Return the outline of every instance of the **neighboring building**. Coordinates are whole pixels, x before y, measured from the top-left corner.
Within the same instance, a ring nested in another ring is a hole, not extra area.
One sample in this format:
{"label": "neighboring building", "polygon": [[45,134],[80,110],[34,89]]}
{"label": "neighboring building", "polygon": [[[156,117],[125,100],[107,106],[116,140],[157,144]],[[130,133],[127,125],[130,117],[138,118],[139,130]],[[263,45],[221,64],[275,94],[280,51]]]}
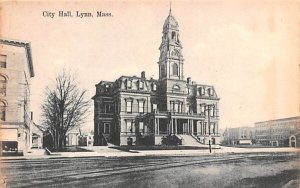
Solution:
{"label": "neighboring building", "polygon": [[224,142],[225,144],[234,145],[252,145],[255,138],[255,132],[254,127],[240,127],[236,128],[230,128],[226,129],[223,135],[224,138],[223,138],[225,142]]}
{"label": "neighboring building", "polygon": [[30,79],[34,77],[34,73],[30,43],[21,41],[0,39],[0,110],[1,108],[0,117],[0,142],[1,152],[26,152],[31,147],[30,116]]}
{"label": "neighboring building", "polygon": [[93,146],[94,140],[94,135],[89,133],[87,134],[79,135],[79,146]]}
{"label": "neighboring building", "polygon": [[79,137],[80,133],[78,129],[74,129],[69,131],[68,132],[66,135],[66,146],[78,146],[79,144]]}
{"label": "neighboring building", "polygon": [[299,116],[297,117],[293,117],[281,119],[272,120],[260,122],[255,123],[255,138],[257,143],[268,146],[277,146],[288,147],[286,146],[295,147],[299,147],[300,145],[300,118]]}
{"label": "neighboring building", "polygon": [[31,125],[32,141],[31,148],[35,148],[39,149],[43,148],[43,132],[40,127],[40,126],[36,124],[35,124],[32,120]]}
{"label": "neighboring building", "polygon": [[130,144],[143,145],[178,144],[182,143],[188,144],[188,140],[192,139],[204,144],[208,144],[211,137],[211,143],[215,144],[219,143],[219,108],[218,103],[220,99],[217,95],[214,86],[209,85],[197,84],[189,78],[185,79],[184,74],[184,61],[182,53],[182,45],[179,36],[179,27],[177,22],[170,12],[163,26],[163,32],[162,41],[159,49],[160,55],[158,63],[159,77],[157,80],[152,78],[147,79],[144,70],[140,77],[134,76],[122,76],[113,82],[107,81],[102,81],[96,85],[96,95],[92,98],[94,102],[94,145],[104,145],[109,142],[119,145],[132,145]]}

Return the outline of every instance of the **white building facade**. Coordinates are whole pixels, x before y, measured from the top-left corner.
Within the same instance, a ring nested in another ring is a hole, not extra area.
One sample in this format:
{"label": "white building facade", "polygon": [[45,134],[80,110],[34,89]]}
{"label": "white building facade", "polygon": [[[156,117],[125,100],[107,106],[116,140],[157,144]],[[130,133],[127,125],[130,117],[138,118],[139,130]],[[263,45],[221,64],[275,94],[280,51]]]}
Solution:
{"label": "white building facade", "polygon": [[0,112],[0,141],[1,153],[14,152],[19,153],[26,152],[31,146],[31,141],[30,122],[31,117],[30,108],[30,80],[34,75],[30,43],[21,41],[0,39],[0,85]]}

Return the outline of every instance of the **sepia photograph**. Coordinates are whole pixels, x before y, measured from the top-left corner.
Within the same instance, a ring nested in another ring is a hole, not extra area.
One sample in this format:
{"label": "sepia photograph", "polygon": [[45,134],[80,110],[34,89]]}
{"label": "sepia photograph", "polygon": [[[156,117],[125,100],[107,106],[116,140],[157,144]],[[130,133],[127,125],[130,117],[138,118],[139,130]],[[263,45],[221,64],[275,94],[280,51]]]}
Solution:
{"label": "sepia photograph", "polygon": [[161,0],[47,1],[16,0],[0,2],[0,188],[35,187],[64,187],[193,188],[300,188],[300,182],[300,25],[299,14],[300,8],[298,0],[199,0],[184,1],[180,0],[165,1]]}

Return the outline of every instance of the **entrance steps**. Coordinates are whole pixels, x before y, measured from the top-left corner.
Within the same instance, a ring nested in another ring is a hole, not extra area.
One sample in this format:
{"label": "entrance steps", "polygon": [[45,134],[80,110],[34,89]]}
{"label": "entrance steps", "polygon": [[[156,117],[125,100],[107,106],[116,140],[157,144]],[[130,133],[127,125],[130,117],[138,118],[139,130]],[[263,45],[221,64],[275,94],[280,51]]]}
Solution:
{"label": "entrance steps", "polygon": [[207,145],[199,143],[194,137],[190,135],[179,134],[175,135],[180,139],[182,139],[182,145],[187,146],[194,146],[203,147],[207,147]]}

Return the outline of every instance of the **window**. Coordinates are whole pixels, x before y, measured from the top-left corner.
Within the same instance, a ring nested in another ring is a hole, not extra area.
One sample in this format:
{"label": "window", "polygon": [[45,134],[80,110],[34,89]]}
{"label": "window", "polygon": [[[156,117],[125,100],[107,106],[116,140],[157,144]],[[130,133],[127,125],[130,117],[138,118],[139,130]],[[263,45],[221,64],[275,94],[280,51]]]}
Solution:
{"label": "window", "polygon": [[153,102],[152,107],[152,111],[155,112],[157,111],[157,104],[154,104]]}
{"label": "window", "polygon": [[5,103],[1,101],[0,104],[0,119],[3,121],[7,120],[6,119],[6,104]]}
{"label": "window", "polygon": [[110,132],[110,124],[108,123],[104,123],[104,134],[109,134]]}
{"label": "window", "polygon": [[178,66],[175,62],[173,65],[173,75],[178,76]]}
{"label": "window", "polygon": [[173,110],[174,112],[178,112],[178,109],[179,107],[177,103],[174,104],[174,109]]}
{"label": "window", "polygon": [[131,88],[132,86],[132,80],[127,80],[127,88]]}
{"label": "window", "polygon": [[132,100],[127,101],[129,100],[127,100],[126,103],[126,111],[127,113],[131,113],[132,111]]}
{"label": "window", "polygon": [[144,113],[144,101],[139,101],[138,104],[138,112],[140,113]]}
{"label": "window", "polygon": [[144,133],[144,122],[139,122],[139,131],[140,133]]}
{"label": "window", "polygon": [[103,112],[108,113],[112,112],[111,111],[111,107],[110,104],[105,104],[105,111]]}
{"label": "window", "polygon": [[143,89],[144,87],[144,82],[143,81],[139,81],[139,89]]}
{"label": "window", "polygon": [[0,55],[0,67],[2,68],[6,68],[6,62],[7,56],[5,55]]}
{"label": "window", "polygon": [[173,87],[173,90],[180,90],[180,89],[179,85],[175,84]]}
{"label": "window", "polygon": [[209,96],[213,96],[213,89],[211,88],[209,88],[208,91]]}
{"label": "window", "polygon": [[175,39],[176,35],[176,32],[172,31],[172,39]]}
{"label": "window", "polygon": [[130,120],[128,120],[126,121],[127,133],[131,133],[132,131],[132,121]]}
{"label": "window", "polygon": [[3,96],[7,95],[6,94],[6,89],[7,81],[5,77],[1,75],[0,76],[0,94]]}
{"label": "window", "polygon": [[110,85],[108,84],[106,84],[105,87],[105,92],[109,92]]}
{"label": "window", "polygon": [[205,116],[205,105],[203,104],[200,105],[201,110],[201,114],[204,114]]}
{"label": "window", "polygon": [[155,83],[153,83],[153,91],[156,91],[157,89],[157,87]]}

